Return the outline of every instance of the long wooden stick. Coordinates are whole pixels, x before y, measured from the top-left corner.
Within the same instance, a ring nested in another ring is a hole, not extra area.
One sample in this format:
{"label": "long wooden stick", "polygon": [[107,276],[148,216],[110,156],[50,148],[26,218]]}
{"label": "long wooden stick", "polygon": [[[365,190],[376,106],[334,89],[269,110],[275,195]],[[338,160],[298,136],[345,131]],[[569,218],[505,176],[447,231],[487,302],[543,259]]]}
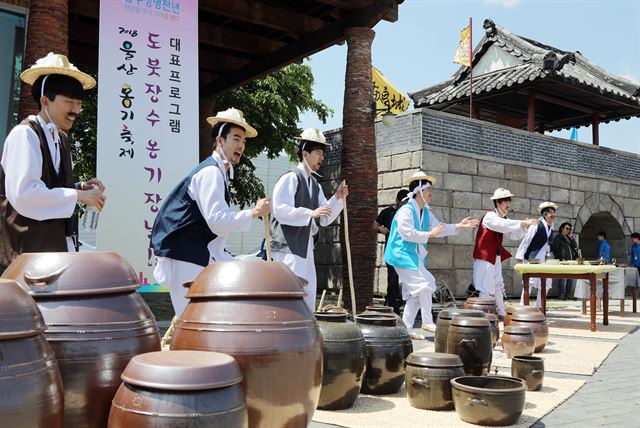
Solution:
{"label": "long wooden stick", "polygon": [[270,232],[270,223],[269,214],[265,214],[263,218],[265,229],[265,246],[267,261],[271,261],[271,254],[270,239],[271,241]]}
{"label": "long wooden stick", "polygon": [[323,306],[326,294],[327,289],[323,290],[319,304],[317,310],[317,312],[320,312]]}
{"label": "long wooden stick", "polygon": [[352,265],[351,256],[349,236],[348,214],[347,211],[347,199],[344,195],[344,218],[345,226],[344,230],[348,265],[349,280],[351,299],[352,310],[352,314],[355,318],[356,312],[356,308],[355,291],[354,286]]}
{"label": "long wooden stick", "polygon": [[175,314],[168,329],[164,335],[161,341],[161,348],[163,348],[172,337],[177,319],[177,315],[176,317]]}

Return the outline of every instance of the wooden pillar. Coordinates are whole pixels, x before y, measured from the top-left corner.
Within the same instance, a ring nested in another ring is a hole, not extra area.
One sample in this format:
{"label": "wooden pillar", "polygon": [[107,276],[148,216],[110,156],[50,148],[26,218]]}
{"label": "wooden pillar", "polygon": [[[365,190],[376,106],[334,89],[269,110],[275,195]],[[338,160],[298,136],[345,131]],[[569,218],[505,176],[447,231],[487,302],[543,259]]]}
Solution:
{"label": "wooden pillar", "polygon": [[[345,81],[343,116],[343,139],[341,159],[341,172],[349,187],[348,207],[351,256],[353,262],[353,276],[356,293],[357,312],[364,310],[365,306],[372,303],[373,293],[373,284],[377,244],[376,232],[370,227],[371,223],[377,217],[377,167],[373,105],[371,46],[375,33],[371,28],[357,27],[346,29],[345,34],[348,47]],[[342,251],[343,267],[343,283],[345,291],[345,301],[348,301],[348,279],[346,259],[346,251]]]}
{"label": "wooden pillar", "polygon": [[599,146],[599,127],[600,119],[598,113],[595,113],[592,118],[592,139],[593,145]]}
{"label": "wooden pillar", "polygon": [[528,132],[534,132],[535,130],[535,95],[529,93],[528,98],[528,111],[527,109],[528,115],[527,128]]}
{"label": "wooden pillar", "polygon": [[[27,24],[27,31],[23,70],[28,68],[35,63],[37,59],[44,57],[50,52],[68,56],[68,0],[31,0],[29,10]],[[37,114],[38,110],[37,105],[32,97],[31,86],[22,82],[19,109],[19,120],[30,114]]]}
{"label": "wooden pillar", "polygon": [[472,108],[472,118],[480,120],[480,109],[477,105],[473,105]]}

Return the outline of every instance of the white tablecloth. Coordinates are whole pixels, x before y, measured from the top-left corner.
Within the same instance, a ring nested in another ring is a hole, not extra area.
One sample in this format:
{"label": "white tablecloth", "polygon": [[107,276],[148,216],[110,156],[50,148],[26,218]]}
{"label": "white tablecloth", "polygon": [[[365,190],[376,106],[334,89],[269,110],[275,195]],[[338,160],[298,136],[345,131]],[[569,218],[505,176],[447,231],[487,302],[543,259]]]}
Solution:
{"label": "white tablecloth", "polygon": [[[613,271],[609,273],[609,299],[624,299],[625,293],[625,289],[627,286],[638,287],[640,286],[640,279],[637,268],[633,267],[634,268],[617,268]],[[575,285],[574,296],[581,299],[589,299],[590,295],[589,282],[586,280],[577,280]],[[603,291],[602,288],[602,280],[598,278],[596,287],[597,291],[596,294],[598,298],[602,298]]]}

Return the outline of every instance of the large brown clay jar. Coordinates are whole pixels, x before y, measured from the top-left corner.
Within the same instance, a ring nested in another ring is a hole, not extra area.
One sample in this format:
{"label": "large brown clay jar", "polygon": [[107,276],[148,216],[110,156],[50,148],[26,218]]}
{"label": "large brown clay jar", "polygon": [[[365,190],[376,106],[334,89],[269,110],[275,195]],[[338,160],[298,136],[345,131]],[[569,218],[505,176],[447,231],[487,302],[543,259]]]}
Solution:
{"label": "large brown clay jar", "polygon": [[456,354],[461,357],[465,374],[472,375],[487,375],[489,371],[492,359],[492,341],[490,323],[486,318],[458,317],[453,317],[449,328],[447,346],[447,353]]}
{"label": "large brown clay jar", "polygon": [[405,384],[411,406],[421,409],[436,410],[446,410],[453,409],[453,403],[450,380],[464,375],[463,364],[459,357],[453,354],[420,352],[414,352],[407,357],[406,361]]}
{"label": "large brown clay jar", "polygon": [[545,347],[548,340],[549,331],[545,315],[540,312],[537,313],[533,312],[525,312],[521,313],[514,313],[509,326],[528,327],[535,337],[535,348],[534,352],[537,353],[541,352]]}
{"label": "large brown clay jar", "polygon": [[506,327],[502,339],[502,348],[507,358],[511,358],[515,356],[531,356],[535,349],[535,337],[529,327],[522,327],[510,325]]}
{"label": "large brown clay jar", "polygon": [[318,409],[329,410],[338,410],[352,407],[356,400],[361,387],[365,368],[366,358],[365,342],[364,337],[356,324],[347,319],[347,313],[340,314],[316,312],[315,316],[321,333],[323,345],[323,381],[318,405]]}
{"label": "large brown clay jar", "polygon": [[238,366],[233,358],[225,354],[201,351],[165,351],[138,355],[132,359],[122,375],[123,382],[113,400],[109,418],[108,428],[166,428],[189,427],[229,428],[248,428],[248,421],[244,393],[240,385],[242,375]]}
{"label": "large brown clay jar", "polygon": [[62,424],[63,404],[63,396],[62,383],[55,356],[43,334],[47,327],[33,298],[19,285],[14,281],[0,280],[0,426],[7,427],[60,428]]}
{"label": "large brown clay jar", "polygon": [[398,393],[404,382],[405,370],[405,358],[413,352],[412,342],[407,330],[397,325],[395,317],[382,314],[378,315],[356,315],[356,322],[365,337],[367,358],[365,376],[361,389],[361,393],[379,395]]}
{"label": "large brown clay jar", "polygon": [[491,297],[471,297],[465,300],[464,307],[466,309],[471,309],[482,310],[483,312],[497,314],[495,298]]}
{"label": "large brown clay jar", "polygon": [[3,277],[14,279],[33,296],[48,326],[45,336],[56,356],[61,374],[64,390],[64,427],[77,428],[106,426],[112,399],[120,384],[120,377],[130,359],[137,354],[160,350],[160,340],[157,325],[151,312],[136,290],[139,286],[138,277],[130,265],[116,253],[28,253],[20,255],[4,272]]}
{"label": "large brown clay jar", "polygon": [[439,312],[436,324],[435,343],[435,352],[442,353],[446,353],[447,349],[447,342],[449,326],[452,319],[456,316],[475,317],[484,318],[486,317],[485,312],[478,310],[455,308],[450,309],[446,309]]}
{"label": "large brown clay jar", "polygon": [[322,380],[322,349],[320,332],[314,317],[303,301],[304,291],[292,271],[281,262],[252,261],[220,262],[207,267],[190,286],[187,297],[191,300],[177,322],[171,346],[171,350],[207,350],[229,354],[235,358],[244,375],[242,386],[245,392],[250,427],[304,427],[310,422],[319,399]]}
{"label": "large brown clay jar", "polygon": [[522,313],[526,312],[541,313],[540,309],[536,306],[522,305],[510,305],[506,307],[506,315],[504,319],[504,325],[505,327],[509,325],[511,321],[512,317],[514,313]]}

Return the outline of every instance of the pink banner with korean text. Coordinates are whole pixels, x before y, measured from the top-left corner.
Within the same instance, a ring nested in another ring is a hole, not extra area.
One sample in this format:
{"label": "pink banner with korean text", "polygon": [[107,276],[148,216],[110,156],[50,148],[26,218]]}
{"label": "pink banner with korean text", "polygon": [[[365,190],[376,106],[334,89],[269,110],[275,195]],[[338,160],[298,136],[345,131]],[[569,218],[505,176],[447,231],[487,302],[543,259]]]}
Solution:
{"label": "pink banner with korean text", "polygon": [[100,0],[99,41],[97,176],[105,183],[107,203],[100,216],[96,239],[97,249],[101,251],[115,251],[124,257],[135,269],[143,286],[139,291],[168,291],[156,285],[153,276],[155,257],[149,247],[150,233],[157,213],[165,198],[198,162],[198,0]]}

